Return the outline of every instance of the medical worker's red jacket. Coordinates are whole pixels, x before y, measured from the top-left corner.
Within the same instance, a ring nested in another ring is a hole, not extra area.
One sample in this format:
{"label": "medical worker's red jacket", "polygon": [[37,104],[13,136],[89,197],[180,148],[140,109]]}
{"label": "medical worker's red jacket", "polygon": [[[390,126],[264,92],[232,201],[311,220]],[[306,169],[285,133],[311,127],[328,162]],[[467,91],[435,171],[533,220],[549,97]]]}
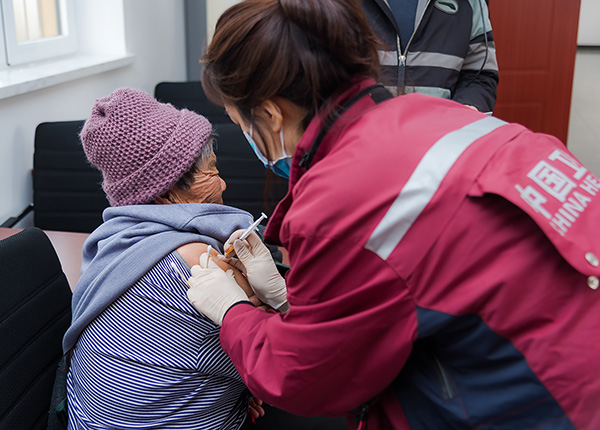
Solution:
{"label": "medical worker's red jacket", "polygon": [[[291,269],[286,278],[291,311],[286,315],[266,313],[247,304],[236,305],[226,314],[221,331],[221,342],[253,394],[271,404],[301,415],[341,415],[369,404],[368,429],[600,429],[600,182],[557,139],[484,115],[450,101],[413,94],[398,97],[376,105],[368,95],[349,109],[327,134],[309,170],[297,166],[323,125],[320,118],[313,119],[294,154],[289,193],[273,214],[265,235],[289,250]],[[374,82],[362,81],[341,97],[347,98]]]}

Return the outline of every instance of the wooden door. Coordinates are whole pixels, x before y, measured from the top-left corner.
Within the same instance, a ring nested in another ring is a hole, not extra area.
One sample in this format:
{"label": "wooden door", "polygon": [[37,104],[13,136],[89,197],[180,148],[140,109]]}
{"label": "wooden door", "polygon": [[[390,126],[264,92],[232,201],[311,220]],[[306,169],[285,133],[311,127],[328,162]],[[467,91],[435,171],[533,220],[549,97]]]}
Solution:
{"label": "wooden door", "polygon": [[554,135],[566,143],[568,131],[571,97],[577,40],[580,0],[488,0],[496,47],[500,74],[497,102],[494,115],[507,121],[520,123],[537,132],[542,132]]}

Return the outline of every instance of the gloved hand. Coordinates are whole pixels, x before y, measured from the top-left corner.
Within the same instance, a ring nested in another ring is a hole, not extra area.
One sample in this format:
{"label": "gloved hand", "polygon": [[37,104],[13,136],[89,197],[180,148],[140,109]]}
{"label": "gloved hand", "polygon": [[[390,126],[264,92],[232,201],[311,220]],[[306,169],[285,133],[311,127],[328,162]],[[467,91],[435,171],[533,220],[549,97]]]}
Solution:
{"label": "gloved hand", "polygon": [[200,256],[198,265],[194,265],[191,269],[192,276],[188,279],[191,287],[187,292],[187,296],[194,307],[218,325],[221,325],[225,314],[232,305],[239,302],[248,300],[246,293],[242,290],[236,282],[233,276],[233,270],[223,271],[215,262],[208,258],[208,254],[206,252]]}
{"label": "gloved hand", "polygon": [[286,297],[287,291],[284,278],[279,274],[270,252],[257,234],[253,232],[243,241],[238,239],[245,230],[238,230],[231,235],[224,245],[224,249],[228,249],[232,244],[236,252],[237,258],[228,258],[224,260],[245,274],[253,290],[261,301],[276,310],[287,312],[288,306]]}

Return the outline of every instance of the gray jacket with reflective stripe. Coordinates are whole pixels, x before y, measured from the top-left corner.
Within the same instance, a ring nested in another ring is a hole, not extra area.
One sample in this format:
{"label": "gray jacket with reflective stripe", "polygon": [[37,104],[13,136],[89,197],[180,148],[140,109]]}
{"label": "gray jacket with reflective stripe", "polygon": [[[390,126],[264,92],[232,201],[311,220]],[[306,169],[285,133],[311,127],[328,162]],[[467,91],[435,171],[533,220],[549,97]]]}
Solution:
{"label": "gray jacket with reflective stripe", "polygon": [[417,92],[455,100],[461,103],[474,106],[485,113],[493,111],[496,99],[496,90],[498,82],[498,69],[494,41],[486,0],[419,0],[415,21],[415,30],[410,40],[406,41],[401,40],[396,21],[386,0],[363,0],[363,9],[371,26],[384,44],[380,57],[382,68],[381,80],[386,86],[403,88],[406,93]]}

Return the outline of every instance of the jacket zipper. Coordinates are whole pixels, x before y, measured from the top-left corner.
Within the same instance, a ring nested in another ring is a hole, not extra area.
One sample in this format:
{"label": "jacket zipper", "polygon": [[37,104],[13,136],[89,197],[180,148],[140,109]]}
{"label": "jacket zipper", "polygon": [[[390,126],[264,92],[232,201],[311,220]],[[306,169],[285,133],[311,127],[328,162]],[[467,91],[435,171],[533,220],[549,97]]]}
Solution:
{"label": "jacket zipper", "polygon": [[369,408],[369,404],[368,403],[363,405],[361,409],[361,413],[359,417],[359,421],[358,425],[357,430],[367,430],[368,412]]}
{"label": "jacket zipper", "polygon": [[436,369],[441,386],[442,394],[444,400],[449,400],[455,397],[457,393],[452,383],[452,378],[450,372],[438,358],[436,354],[432,353],[432,356],[435,362]]}
{"label": "jacket zipper", "polygon": [[397,33],[396,39],[397,43],[398,61],[399,62],[398,67],[397,86],[396,95],[400,94],[404,87],[405,79],[406,60],[406,56],[402,54],[400,37]]}
{"label": "jacket zipper", "polygon": [[418,21],[412,34],[403,51],[402,52],[402,48],[400,39],[398,31],[396,37],[399,69],[398,72],[398,89],[403,88],[405,84],[405,74],[406,62],[409,48],[411,44],[416,33],[420,26],[424,16],[430,4],[431,0],[428,0]]}

